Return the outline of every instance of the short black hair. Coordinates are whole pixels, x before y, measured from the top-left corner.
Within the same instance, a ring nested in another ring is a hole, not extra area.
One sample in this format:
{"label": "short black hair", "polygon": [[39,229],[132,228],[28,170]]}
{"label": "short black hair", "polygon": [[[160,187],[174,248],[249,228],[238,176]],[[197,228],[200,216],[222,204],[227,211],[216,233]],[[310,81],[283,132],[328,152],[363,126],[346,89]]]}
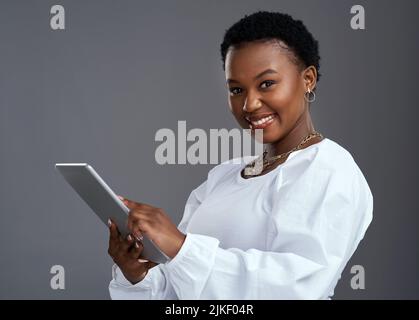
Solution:
{"label": "short black hair", "polygon": [[317,81],[320,77],[320,59],[318,47],[318,42],[307,29],[301,20],[296,20],[287,14],[276,12],[259,11],[250,15],[246,15],[241,19],[226,30],[223,41],[221,45],[221,52],[223,67],[225,71],[225,62],[227,53],[230,47],[236,47],[247,42],[268,40],[278,40],[283,42],[292,52],[296,58],[296,62],[305,67],[314,66],[317,71]]}

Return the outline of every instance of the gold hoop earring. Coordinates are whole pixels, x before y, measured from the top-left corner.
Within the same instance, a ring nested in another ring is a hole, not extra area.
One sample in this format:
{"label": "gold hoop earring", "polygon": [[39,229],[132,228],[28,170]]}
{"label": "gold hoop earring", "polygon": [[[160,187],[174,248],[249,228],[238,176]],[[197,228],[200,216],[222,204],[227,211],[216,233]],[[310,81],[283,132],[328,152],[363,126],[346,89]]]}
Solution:
{"label": "gold hoop earring", "polygon": [[308,91],[304,93],[304,98],[307,102],[311,103],[315,101],[316,97],[315,92],[310,90],[310,88],[308,88]]}

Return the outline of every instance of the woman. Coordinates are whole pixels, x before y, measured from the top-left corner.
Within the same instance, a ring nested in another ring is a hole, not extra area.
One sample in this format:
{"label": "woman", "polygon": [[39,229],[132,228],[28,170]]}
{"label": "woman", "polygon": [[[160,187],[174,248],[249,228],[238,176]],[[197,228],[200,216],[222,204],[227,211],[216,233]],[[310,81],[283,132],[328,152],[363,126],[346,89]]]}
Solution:
{"label": "woman", "polygon": [[[243,129],[263,129],[263,142],[266,147],[263,158],[246,157],[246,163],[238,165],[233,159],[215,167],[209,172],[207,180],[192,192],[187,201],[183,217],[177,228],[162,209],[122,198],[130,209],[128,224],[133,236],[122,240],[115,225],[110,223],[109,253],[114,260],[113,275],[109,288],[112,299],[327,299],[331,297],[342,271],[363,237],[372,219],[373,197],[364,176],[349,152],[332,140],[325,138],[315,130],[310,114],[310,103],[314,101],[316,84],[319,79],[319,59],[317,42],[301,22],[281,13],[258,12],[242,19],[227,30],[220,48],[229,91],[229,103],[231,111]],[[145,235],[172,259],[163,265],[139,259],[142,248],[137,239]]]}

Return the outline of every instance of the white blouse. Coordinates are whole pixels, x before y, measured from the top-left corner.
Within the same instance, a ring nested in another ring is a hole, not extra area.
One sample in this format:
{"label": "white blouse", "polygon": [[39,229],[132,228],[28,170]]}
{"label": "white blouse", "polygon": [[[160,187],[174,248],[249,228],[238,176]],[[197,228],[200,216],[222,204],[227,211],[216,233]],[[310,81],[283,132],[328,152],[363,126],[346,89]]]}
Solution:
{"label": "white blouse", "polygon": [[186,204],[183,217],[178,227],[186,236],[186,240],[177,255],[172,259],[151,269],[144,280],[134,285],[127,281],[118,266],[113,265],[113,278],[109,286],[111,299],[330,299],[345,266],[362,239],[372,219],[373,197],[366,180],[350,153],[334,141],[326,138],[320,142],[290,154],[285,162],[266,174],[248,179],[241,178],[241,171],[255,156],[247,157],[239,165],[236,158],[220,164],[209,171],[207,180],[191,192]]}

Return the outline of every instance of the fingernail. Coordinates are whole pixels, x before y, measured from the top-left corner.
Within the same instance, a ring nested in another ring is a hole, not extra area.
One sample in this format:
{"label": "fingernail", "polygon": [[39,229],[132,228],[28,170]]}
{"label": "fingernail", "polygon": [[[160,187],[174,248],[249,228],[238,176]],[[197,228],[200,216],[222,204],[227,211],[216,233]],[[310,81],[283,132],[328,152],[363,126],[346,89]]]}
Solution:
{"label": "fingernail", "polygon": [[109,227],[111,227],[112,223],[110,219],[108,219],[108,223],[107,221]]}
{"label": "fingernail", "polygon": [[127,237],[128,241],[132,241],[132,239],[131,235],[128,235]]}
{"label": "fingernail", "polygon": [[143,241],[143,236],[138,237],[137,235],[136,239],[139,241]]}
{"label": "fingernail", "polygon": [[142,263],[147,262],[150,260],[138,259],[138,261]]}
{"label": "fingernail", "polygon": [[135,246],[138,250],[140,247],[137,241],[135,244]]}

